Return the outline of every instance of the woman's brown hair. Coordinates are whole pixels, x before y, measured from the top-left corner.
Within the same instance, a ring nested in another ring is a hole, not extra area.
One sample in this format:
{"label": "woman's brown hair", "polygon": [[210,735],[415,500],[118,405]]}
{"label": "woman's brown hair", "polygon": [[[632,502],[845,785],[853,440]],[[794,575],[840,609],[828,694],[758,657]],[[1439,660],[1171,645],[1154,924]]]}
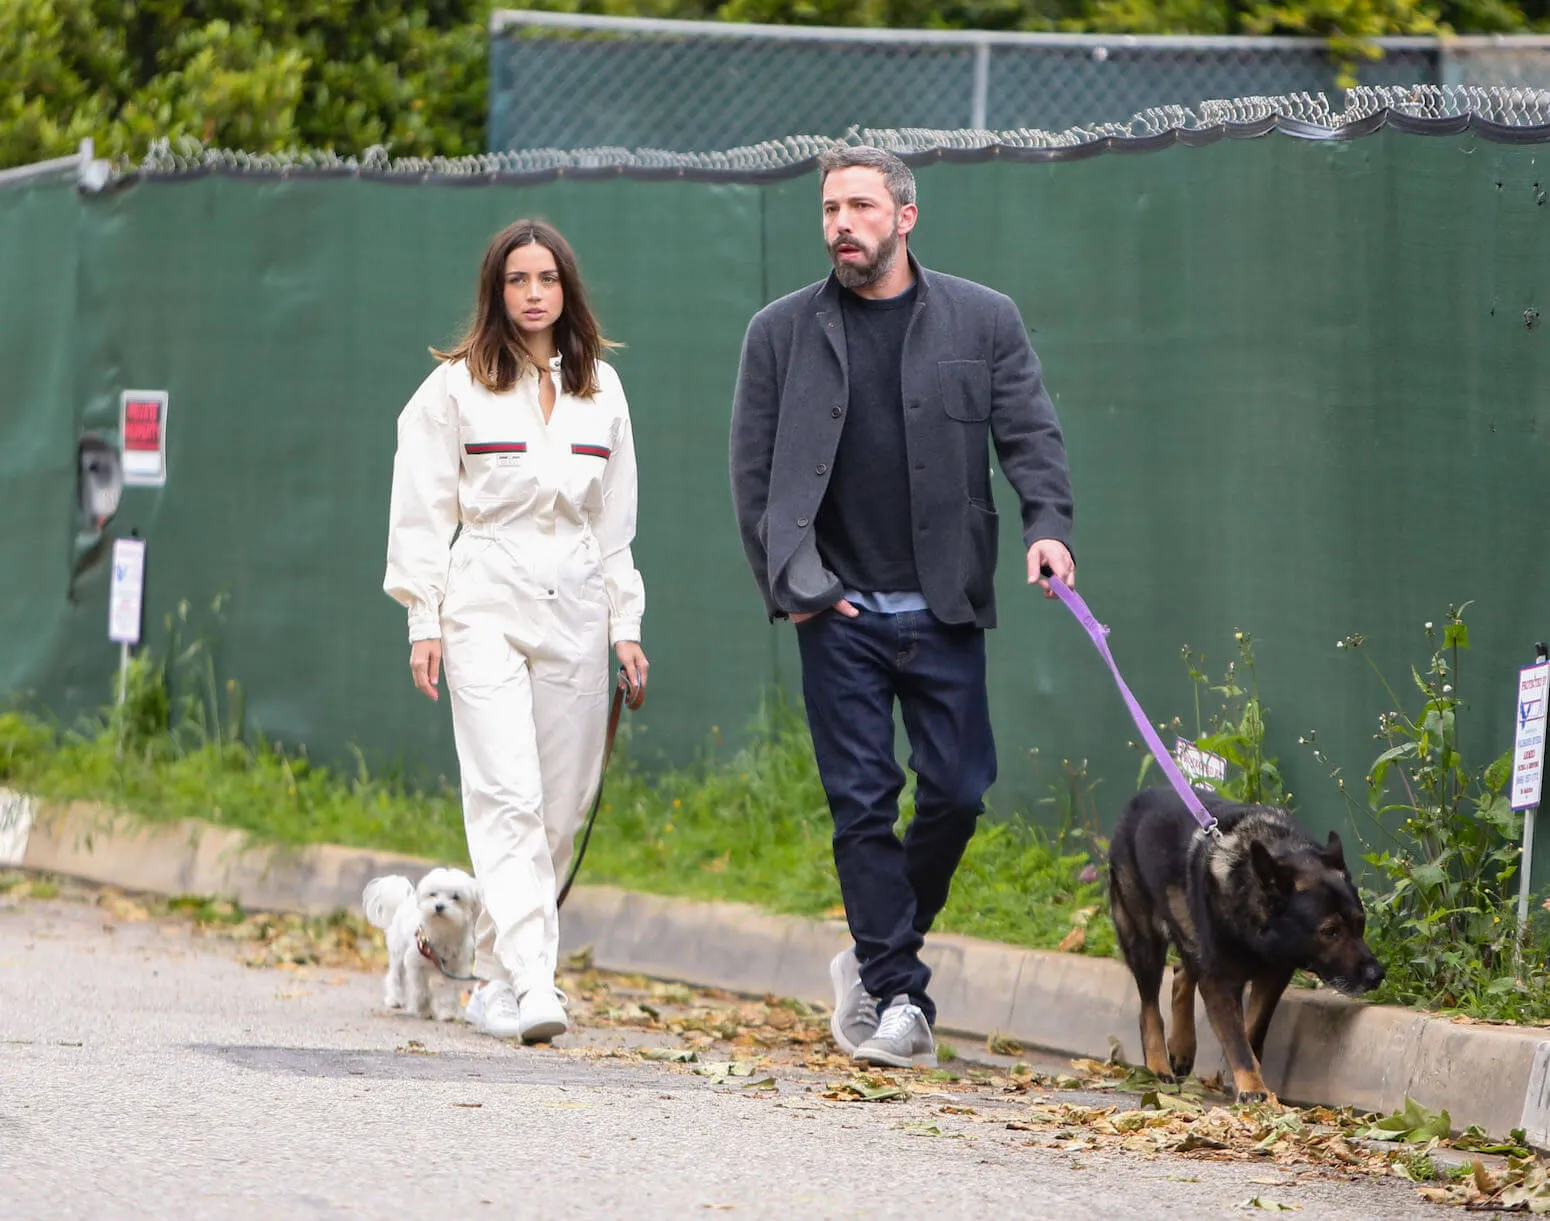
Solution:
{"label": "woman's brown hair", "polygon": [[555,227],[541,220],[519,219],[494,235],[485,252],[479,274],[477,302],[474,316],[462,340],[449,352],[430,349],[439,360],[464,360],[472,379],[494,392],[508,391],[533,364],[517,327],[506,311],[504,300],[505,261],[514,249],[538,243],[553,254],[563,293],[563,307],[554,328],[555,348],[562,358],[561,374],[564,391],[578,397],[591,397],[598,392],[597,364],[605,349],[616,346],[603,337],[588,304],[573,249]]}

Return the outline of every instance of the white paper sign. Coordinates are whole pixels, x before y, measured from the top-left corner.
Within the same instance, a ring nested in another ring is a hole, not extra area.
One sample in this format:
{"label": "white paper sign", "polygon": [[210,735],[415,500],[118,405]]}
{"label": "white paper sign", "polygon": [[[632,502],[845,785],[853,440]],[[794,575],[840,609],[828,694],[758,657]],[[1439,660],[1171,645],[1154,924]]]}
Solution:
{"label": "white paper sign", "polygon": [[[1180,771],[1192,781],[1225,782],[1227,775],[1227,760],[1180,737],[1175,737],[1174,760]],[[1195,787],[1213,787],[1209,783]]]}
{"label": "white paper sign", "polygon": [[120,426],[122,478],[125,486],[160,486],[166,483],[166,469],[168,394],[164,391],[141,391],[127,390],[121,393],[121,411]]}
{"label": "white paper sign", "polygon": [[1514,719],[1515,735],[1511,789],[1511,808],[1519,810],[1538,805],[1540,801],[1544,765],[1547,698],[1550,694],[1550,661],[1521,668],[1517,702]]}
{"label": "white paper sign", "polygon": [[34,820],[37,803],[36,799],[12,790],[0,788],[0,865],[15,866],[24,862],[30,831]]}
{"label": "white paper sign", "polygon": [[109,638],[116,643],[134,645],[139,643],[141,630],[145,563],[145,540],[136,538],[114,540],[109,611]]}

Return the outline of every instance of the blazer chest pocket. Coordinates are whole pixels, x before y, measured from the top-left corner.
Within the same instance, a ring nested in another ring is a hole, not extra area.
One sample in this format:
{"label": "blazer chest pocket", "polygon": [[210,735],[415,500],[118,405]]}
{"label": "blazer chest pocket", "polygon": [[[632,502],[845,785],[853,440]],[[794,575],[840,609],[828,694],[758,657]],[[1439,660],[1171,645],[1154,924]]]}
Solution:
{"label": "blazer chest pocket", "polygon": [[989,418],[991,402],[991,384],[989,368],[984,360],[954,360],[937,362],[940,395],[945,413],[949,418],[964,422],[982,422]]}

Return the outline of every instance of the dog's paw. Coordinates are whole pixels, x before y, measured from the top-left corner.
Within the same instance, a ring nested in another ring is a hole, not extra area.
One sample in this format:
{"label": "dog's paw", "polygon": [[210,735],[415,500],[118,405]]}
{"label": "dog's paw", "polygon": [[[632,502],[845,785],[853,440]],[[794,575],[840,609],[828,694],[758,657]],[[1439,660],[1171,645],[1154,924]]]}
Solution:
{"label": "dog's paw", "polygon": [[1188,1078],[1193,1069],[1195,1056],[1192,1054],[1188,1056],[1170,1056],[1170,1063],[1174,1076],[1181,1080]]}
{"label": "dog's paw", "polygon": [[1268,1102],[1269,1094],[1264,1091],[1238,1091],[1236,1098],[1237,1105],[1244,1105]]}

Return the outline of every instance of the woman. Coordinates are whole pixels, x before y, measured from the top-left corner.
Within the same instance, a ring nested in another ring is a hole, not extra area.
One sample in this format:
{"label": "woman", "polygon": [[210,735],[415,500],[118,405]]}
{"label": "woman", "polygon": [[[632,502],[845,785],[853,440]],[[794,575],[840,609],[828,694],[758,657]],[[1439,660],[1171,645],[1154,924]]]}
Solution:
{"label": "woman", "polygon": [[545,1042],[567,1030],[565,999],[554,986],[558,946],[557,888],[571,858],[573,841],[599,783],[609,695],[609,643],[634,689],[632,705],[644,696],[648,664],[639,644],[645,590],[630,553],[636,522],[636,465],[627,405],[618,376],[600,357],[607,345],[588,307],[572,249],[558,231],[543,222],[522,219],[494,236],[482,261],[475,317],[465,338],[426,379],[398,418],[385,591],[407,608],[414,686],[434,701],[444,663],[460,768],[468,851],[483,893],[476,972],[484,981],[468,1004],[467,1020],[490,1035]]}

